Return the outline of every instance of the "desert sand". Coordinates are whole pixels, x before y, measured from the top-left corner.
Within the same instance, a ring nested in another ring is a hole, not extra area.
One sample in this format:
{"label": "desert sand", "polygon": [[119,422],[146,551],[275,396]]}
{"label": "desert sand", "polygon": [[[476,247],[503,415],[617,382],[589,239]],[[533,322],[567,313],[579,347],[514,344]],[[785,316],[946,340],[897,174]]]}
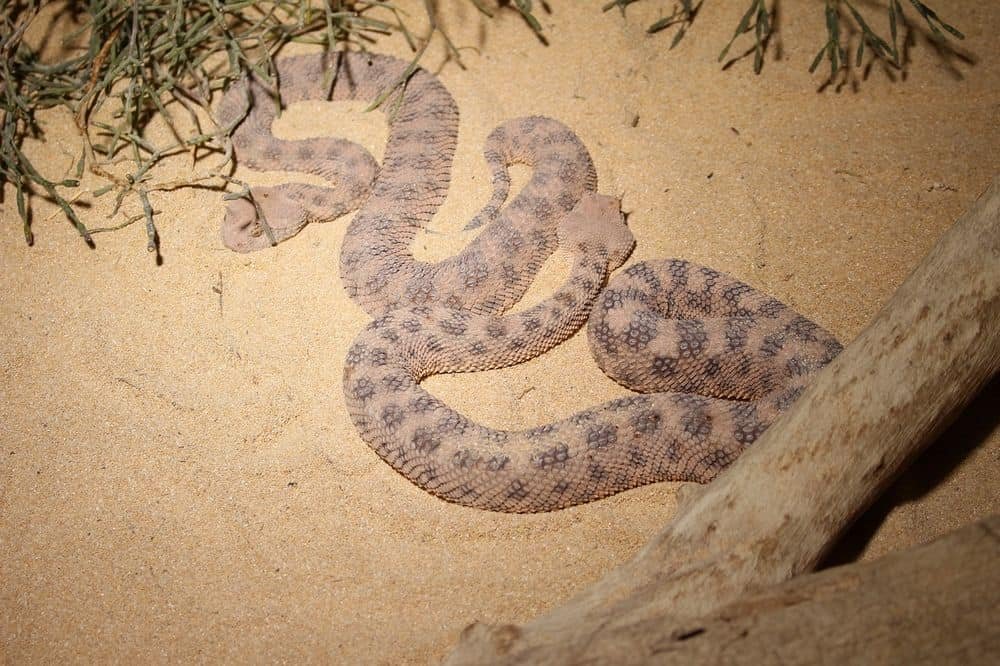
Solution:
{"label": "desert sand", "polygon": [[[341,376],[346,349],[369,317],[342,292],[337,267],[346,219],[312,228],[268,251],[237,256],[218,237],[224,204],[218,191],[188,189],[154,195],[163,264],[148,254],[142,224],[96,237],[91,251],[48,201],[33,200],[35,246],[26,248],[8,185],[0,225],[0,420],[0,656],[11,663],[117,661],[321,661],[337,663],[425,663],[438,661],[470,621],[523,622],[581,590],[632,554],[674,514],[679,483],[662,483],[549,515],[499,515],[447,504],[419,490],[382,462],[357,435],[342,403]],[[937,239],[1000,169],[1000,5],[973,0],[931,3],[966,34],[959,58],[936,51],[918,34],[905,77],[874,67],[837,90],[806,70],[825,35],[820,5],[783,2],[779,37],[759,77],[745,58],[723,70],[715,60],[744,9],[743,3],[706,3],[685,39],[668,51],[672,34],[645,34],[669,3],[638,2],[626,14],[600,12],[601,2],[551,1],[551,13],[538,9],[549,44],[545,46],[510,9],[487,21],[468,2],[440,2],[441,22],[461,52],[465,70],[448,57],[438,37],[422,61],[453,93],[463,114],[449,200],[415,247],[420,257],[446,257],[473,237],[461,228],[488,197],[488,176],[480,151],[485,136],[504,119],[531,114],[551,115],[573,128],[592,152],[603,192],[619,196],[638,244],[630,261],[675,256],[714,266],[773,294],[850,343]],[[1000,390],[997,380],[858,524],[830,561],[868,559],[933,538],[1000,509]],[[428,389],[473,419],[494,427],[529,428],[625,393],[593,364],[583,333],[534,361],[505,370],[430,379]],[[381,158],[386,128],[381,113],[361,114],[359,105],[302,104],[285,112],[275,132],[294,139],[326,132],[355,139]],[[43,139],[25,142],[29,155],[53,177],[70,172],[80,148],[68,111],[42,113]],[[526,305],[544,298],[569,270],[565,256],[557,252],[526,296]],[[81,212],[87,226],[106,226],[109,203],[100,198]],[[380,39],[374,50],[411,57],[403,38]],[[253,183],[279,182],[289,174],[237,172]],[[163,166],[165,175],[191,169],[180,157]],[[401,2],[416,20],[423,3]]]}

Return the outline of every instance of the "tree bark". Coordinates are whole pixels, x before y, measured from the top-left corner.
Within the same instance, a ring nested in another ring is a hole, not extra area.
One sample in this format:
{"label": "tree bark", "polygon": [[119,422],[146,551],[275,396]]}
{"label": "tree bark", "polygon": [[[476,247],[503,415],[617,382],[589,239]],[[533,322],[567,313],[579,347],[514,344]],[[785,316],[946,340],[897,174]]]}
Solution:
{"label": "tree bark", "polygon": [[648,643],[615,640],[630,627],[647,626],[678,636],[748,593],[784,582],[813,568],[836,539],[910,461],[931,442],[1000,367],[1000,175],[982,197],[943,236],[866,329],[816,379],[790,410],[712,484],[692,491],[673,521],[633,558],[574,599],[521,627],[474,625],[467,628],[447,664],[587,662],[594,654],[606,661],[623,662]]}

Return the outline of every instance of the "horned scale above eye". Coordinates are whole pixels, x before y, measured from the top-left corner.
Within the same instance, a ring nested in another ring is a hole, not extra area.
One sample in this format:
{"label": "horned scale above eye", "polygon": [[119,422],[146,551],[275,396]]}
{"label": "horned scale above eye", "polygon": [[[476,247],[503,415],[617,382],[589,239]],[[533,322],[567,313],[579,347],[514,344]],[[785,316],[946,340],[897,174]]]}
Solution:
{"label": "horned scale above eye", "polygon": [[[345,357],[344,392],[348,411],[360,434],[382,458],[412,482],[443,499],[488,510],[518,512],[548,511],[597,499],[638,486],[664,480],[710,481],[794,401],[814,373],[841,349],[832,335],[767,295],[718,271],[677,259],[635,263],[608,281],[634,244],[615,199],[595,194],[598,178],[583,141],[558,120],[537,116],[506,121],[487,137],[484,153],[494,192],[467,228],[483,228],[464,250],[446,260],[429,262],[415,260],[409,245],[445,200],[457,138],[458,110],[450,94],[435,77],[420,68],[410,78],[389,122],[387,152],[380,167],[363,147],[341,139],[280,140],[270,132],[275,110],[261,85],[251,81],[252,110],[232,136],[237,158],[257,168],[284,168],[330,179],[329,188],[295,183],[252,190],[278,242],[296,235],[310,222],[326,222],[357,208],[344,240],[339,268],[346,292],[377,320],[360,333]],[[647,394],[587,408],[568,418],[524,431],[492,430],[476,424],[428,393],[418,382],[431,374],[500,368],[532,359],[572,336],[589,318],[588,337],[596,361],[608,375]],[[370,101],[408,65],[385,55],[345,53],[335,56],[298,56],[278,60],[286,100],[324,99],[324,70],[338,67],[329,99]],[[504,314],[519,301],[546,259],[560,245],[574,258],[570,275],[551,297],[519,314]],[[228,208],[222,234],[226,246],[243,253],[270,247],[253,206],[235,200]],[[521,191],[508,202],[509,165],[527,163],[533,174]],[[228,91],[220,108],[223,122],[239,109],[245,90]]]}

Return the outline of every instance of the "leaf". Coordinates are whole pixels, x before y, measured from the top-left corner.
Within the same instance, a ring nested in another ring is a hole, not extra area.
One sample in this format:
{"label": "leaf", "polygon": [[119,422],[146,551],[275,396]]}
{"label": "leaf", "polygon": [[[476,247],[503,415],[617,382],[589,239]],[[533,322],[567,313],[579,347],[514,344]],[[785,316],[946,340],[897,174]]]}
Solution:
{"label": "leaf", "polygon": [[771,26],[770,22],[771,18],[771,14],[762,6],[761,10],[758,16],[758,23],[763,24],[763,32],[765,37],[770,36],[771,32]]}
{"label": "leaf", "polygon": [[750,6],[740,21],[732,37],[722,50],[717,61],[722,62],[728,53],[729,50],[737,38],[744,33],[748,31],[749,27],[749,22],[751,18],[757,10],[759,4],[763,5],[763,0],[752,0]]}
{"label": "leaf", "polygon": [[747,11],[742,18],[736,30],[734,37],[746,32],[749,26],[749,22],[757,7],[758,2],[762,2],[762,0],[752,0],[751,4]]}
{"label": "leaf", "polygon": [[75,174],[77,179],[82,177],[84,171],[86,154],[86,150],[85,148],[81,150],[81,154],[76,166]]}
{"label": "leaf", "polygon": [[18,213],[22,220],[26,220],[26,208],[22,182],[18,179],[15,183],[16,187],[16,197]]}
{"label": "leaf", "polygon": [[814,73],[821,61],[827,49],[825,44],[818,52],[814,58],[808,70],[810,73]]}
{"label": "leaf", "polygon": [[925,5],[919,0],[910,0],[911,3],[924,18],[929,28],[937,35],[943,37],[939,29],[935,23],[957,38],[965,40],[964,34],[940,19],[934,10]]}
{"label": "leaf", "polygon": [[683,25],[675,35],[670,45],[669,49],[672,49],[677,46],[677,45],[685,35],[686,29]]}
{"label": "leaf", "polygon": [[647,33],[654,33],[672,25],[675,21],[675,17],[673,15],[669,17],[662,18],[656,21],[647,28]]}
{"label": "leaf", "polygon": [[532,29],[537,34],[541,34],[543,30],[542,26],[532,13],[532,4],[531,0],[515,0],[515,6]]}
{"label": "leaf", "polygon": [[23,185],[20,179],[16,180],[16,197],[18,213],[22,221],[22,229],[26,244],[32,246],[34,240],[26,210],[25,198],[23,190]]}

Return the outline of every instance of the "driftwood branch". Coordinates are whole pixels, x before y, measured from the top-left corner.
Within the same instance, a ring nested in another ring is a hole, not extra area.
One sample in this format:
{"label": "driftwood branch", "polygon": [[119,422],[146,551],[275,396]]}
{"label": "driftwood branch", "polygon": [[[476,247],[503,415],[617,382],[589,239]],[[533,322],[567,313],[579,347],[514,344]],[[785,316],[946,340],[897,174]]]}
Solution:
{"label": "driftwood branch", "polygon": [[788,580],[813,568],[843,531],[921,450],[927,446],[1000,367],[1000,177],[945,234],[865,331],[820,374],[794,407],[724,474],[708,486],[694,490],[670,525],[629,561],[568,603],[520,627],[475,624],[467,628],[447,664],[525,663],[639,663],[653,659],[653,644],[630,631],[645,623],[656,636],[679,640],[704,627],[704,621],[747,595]]}
{"label": "driftwood branch", "polygon": [[[1000,659],[1000,633],[996,626],[996,610],[1000,604],[1000,516],[994,516],[965,527],[927,545],[892,554],[872,562],[844,566],[802,576],[755,594],[751,593],[719,611],[702,626],[689,630],[687,637],[662,636],[647,654],[664,655],[657,663],[698,664],[859,663],[904,664],[959,664],[998,663]],[[637,640],[657,634],[653,625],[635,626]]]}
{"label": "driftwood branch", "polygon": [[717,664],[757,666],[764,664],[815,663],[857,663],[861,654],[865,663],[895,664],[996,663],[1000,660],[1000,632],[995,628],[996,610],[1000,605],[1000,515],[966,527],[932,543],[861,564],[853,564],[806,575],[743,597],[698,621],[676,627],[663,612],[616,625],[610,635],[560,663],[614,664],[648,662],[664,665]]}

